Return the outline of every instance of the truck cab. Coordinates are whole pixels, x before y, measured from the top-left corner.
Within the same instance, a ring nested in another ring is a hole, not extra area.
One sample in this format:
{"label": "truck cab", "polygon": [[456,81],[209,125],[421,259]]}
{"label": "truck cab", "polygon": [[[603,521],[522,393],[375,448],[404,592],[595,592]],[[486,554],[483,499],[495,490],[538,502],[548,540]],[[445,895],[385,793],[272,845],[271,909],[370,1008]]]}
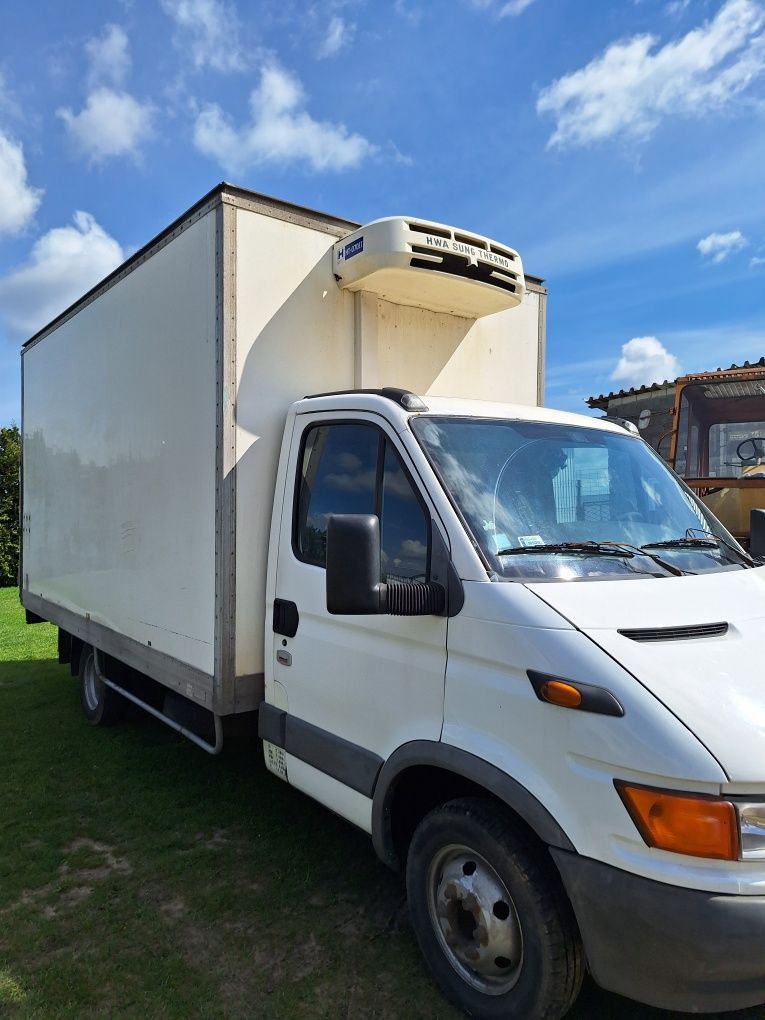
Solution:
{"label": "truck cab", "polygon": [[[748,1005],[765,998],[765,973],[758,947],[765,928],[765,787],[760,764],[765,736],[755,711],[761,679],[754,653],[765,637],[765,569],[759,567],[640,438],[611,423],[546,410],[381,390],[309,397],[292,405],[285,426],[270,543],[267,640],[272,646],[259,725],[268,769],[371,833],[377,852],[390,866],[406,868],[412,917],[425,956],[447,995],[473,1015],[531,1016],[562,1015],[577,987],[582,958],[602,986],[664,1008],[713,1010]],[[520,882],[518,868],[536,877]]]}
{"label": "truck cab", "polygon": [[765,368],[762,364],[748,365],[742,368],[683,377],[677,380],[669,454],[670,464],[738,540],[749,546],[752,511],[765,511]]}

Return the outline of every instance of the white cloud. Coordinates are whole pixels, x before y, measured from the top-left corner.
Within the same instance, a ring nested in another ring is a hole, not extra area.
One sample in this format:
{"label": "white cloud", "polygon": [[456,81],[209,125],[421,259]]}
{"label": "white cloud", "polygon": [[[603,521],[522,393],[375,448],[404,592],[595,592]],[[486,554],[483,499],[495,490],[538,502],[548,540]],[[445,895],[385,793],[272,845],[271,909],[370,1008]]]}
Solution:
{"label": "white cloud", "polygon": [[208,67],[221,72],[233,72],[245,70],[249,64],[239,39],[239,22],[235,8],[222,0],[161,0],[162,8],[176,23],[180,31],[175,43],[180,50],[190,52],[193,64],[198,69]]}
{"label": "white cloud", "polygon": [[700,118],[727,105],[765,70],[765,12],[759,0],[726,0],[714,18],[676,40],[660,47],[657,36],[644,34],[611,44],[585,67],[559,78],[541,91],[537,104],[538,114],[552,114],[557,124],[548,144],[560,146],[581,146],[621,134],[639,140],[647,139],[664,117],[674,114]]}
{"label": "white cloud", "polygon": [[515,17],[521,14],[536,1],[534,0],[506,0],[498,2],[495,0],[469,0],[471,6],[477,9],[484,10],[493,10],[498,18],[511,17]]}
{"label": "white cloud", "polygon": [[523,13],[536,0],[508,0],[500,7],[499,14],[500,19],[507,16],[515,17]]}
{"label": "white cloud", "polygon": [[637,387],[663,381],[666,379],[673,380],[679,375],[680,366],[677,358],[667,350],[656,337],[641,337],[632,339],[623,345],[620,359],[610,377],[612,381],[621,383],[623,387]]}
{"label": "white cloud", "polygon": [[317,53],[317,59],[324,59],[335,55],[343,48],[351,43],[355,32],[356,24],[346,22],[342,17],[334,14],[329,23],[326,34],[319,47]]}
{"label": "white cloud", "polygon": [[31,187],[27,179],[27,171],[21,144],[15,142],[0,131],[0,234],[14,235],[20,232],[29,222],[39,207],[43,193],[42,189]]}
{"label": "white cloud", "polygon": [[96,89],[88,95],[85,106],[77,115],[70,108],[58,109],[57,114],[64,122],[72,138],[80,150],[94,162],[101,162],[110,157],[121,156],[137,157],[142,143],[152,135],[152,126],[156,111],[151,102],[141,102],[128,93],[103,87]]}
{"label": "white cloud", "polygon": [[121,85],[129,73],[131,61],[127,34],[119,25],[109,24],[105,28],[101,36],[90,39],[84,46],[90,62],[89,83],[94,86],[105,82],[114,85]]}
{"label": "white cloud", "polygon": [[394,13],[414,27],[420,26],[423,16],[423,11],[421,7],[417,5],[410,5],[404,0],[395,0],[394,5]]}
{"label": "white cloud", "polygon": [[696,246],[701,255],[710,258],[712,262],[718,264],[722,262],[731,254],[740,250],[748,244],[747,240],[739,229],[726,233],[712,233],[697,242]]}
{"label": "white cloud", "polygon": [[100,36],[91,39],[84,45],[90,64],[88,83],[91,88],[82,110],[77,114],[70,108],[60,108],[56,114],[65,124],[70,136],[82,153],[95,163],[117,156],[138,157],[141,144],[151,136],[156,110],[152,103],[142,101],[120,88],[129,72],[131,63],[127,35],[121,27],[109,23]]}
{"label": "white cloud", "polygon": [[752,256],[749,264],[750,268],[754,268],[761,265],[765,265],[765,256]]}
{"label": "white cloud", "polygon": [[29,336],[42,327],[115,268],[124,259],[120,244],[102,229],[90,213],[78,211],[73,218],[73,225],[52,229],[37,240],[27,261],[0,279],[0,310],[7,324],[17,334]]}
{"label": "white cloud", "polygon": [[194,142],[199,150],[217,161],[225,168],[235,174],[250,167],[268,163],[279,164],[306,163],[315,171],[339,171],[354,168],[377,149],[362,135],[349,133],[343,124],[315,120],[304,108],[306,99],[300,80],[272,62],[262,70],[259,86],[250,94],[251,122],[240,128],[235,127],[217,104],[209,104],[197,116],[194,131]]}

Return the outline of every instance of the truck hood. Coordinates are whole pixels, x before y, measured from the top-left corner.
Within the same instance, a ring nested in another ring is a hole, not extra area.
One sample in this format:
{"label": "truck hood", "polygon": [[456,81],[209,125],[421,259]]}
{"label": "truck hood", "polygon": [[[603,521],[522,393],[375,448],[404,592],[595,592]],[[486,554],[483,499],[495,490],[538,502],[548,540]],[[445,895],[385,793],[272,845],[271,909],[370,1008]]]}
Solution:
{"label": "truck hood", "polygon": [[[712,753],[732,782],[761,783],[765,793],[765,567],[700,575],[628,581],[530,583],[528,588],[611,655],[686,725]],[[714,637],[672,633],[669,628],[687,628],[726,623],[727,631]],[[620,631],[664,630],[660,640],[649,640],[657,635],[622,634]]]}

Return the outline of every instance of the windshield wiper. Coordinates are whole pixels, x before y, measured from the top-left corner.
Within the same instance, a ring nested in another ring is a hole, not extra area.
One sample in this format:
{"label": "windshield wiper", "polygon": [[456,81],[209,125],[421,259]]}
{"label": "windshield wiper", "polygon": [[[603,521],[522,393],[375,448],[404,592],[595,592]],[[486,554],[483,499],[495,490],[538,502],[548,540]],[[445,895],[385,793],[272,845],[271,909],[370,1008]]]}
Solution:
{"label": "windshield wiper", "polygon": [[623,558],[631,558],[635,555],[634,551],[620,547],[613,543],[603,543],[592,541],[582,541],[578,542],[567,542],[503,548],[497,552],[496,556],[506,556],[539,553],[565,553],[599,555],[608,555]]}
{"label": "windshield wiper", "polygon": [[701,528],[688,528],[686,531],[686,538],[693,538],[693,532],[698,532],[721,545],[730,551],[750,567],[755,567],[755,560],[746,552],[730,543],[720,536]]}
{"label": "windshield wiper", "polygon": [[637,555],[649,558],[667,572],[674,575],[679,576],[690,572],[682,570],[659,557],[651,554],[643,548],[616,541],[610,542],[580,541],[507,548],[497,551],[496,556],[505,556],[536,553],[561,553],[606,556],[614,556],[620,558],[633,558]]}
{"label": "windshield wiper", "polygon": [[[688,548],[692,549],[715,548],[722,546],[734,553],[738,558],[750,566],[754,566],[754,561],[746,552],[738,549],[721,537],[702,529],[688,528],[685,536],[657,542],[651,542],[640,547],[644,549],[657,549]],[[696,530],[706,537],[696,537],[691,533]]]}
{"label": "windshield wiper", "polygon": [[700,547],[713,548],[717,548],[717,541],[704,538],[685,537],[647,543],[639,547],[644,550],[648,549],[677,548],[696,548]]}

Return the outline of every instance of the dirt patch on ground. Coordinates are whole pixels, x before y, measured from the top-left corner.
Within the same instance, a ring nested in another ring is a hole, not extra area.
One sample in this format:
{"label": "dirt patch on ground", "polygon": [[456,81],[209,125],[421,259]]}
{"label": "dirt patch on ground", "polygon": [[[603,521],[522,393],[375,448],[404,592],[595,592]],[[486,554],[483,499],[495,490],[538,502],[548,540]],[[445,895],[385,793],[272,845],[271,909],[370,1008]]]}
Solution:
{"label": "dirt patch on ground", "polygon": [[195,837],[198,844],[207,849],[220,849],[229,845],[233,842],[224,829],[213,830],[212,836],[201,833],[197,833]]}
{"label": "dirt patch on ground", "polygon": [[115,855],[114,848],[102,843],[97,842],[86,837],[81,837],[74,840],[63,852],[69,856],[84,852],[89,856],[102,861],[94,866],[81,866],[75,869],[69,861],[64,861],[58,872],[63,876],[72,876],[84,881],[102,881],[114,873],[126,875],[132,873],[132,867],[126,858],[120,858]]}
{"label": "dirt patch on ground", "polygon": [[272,946],[264,947],[258,944],[250,945],[248,953],[249,961],[256,971],[266,975],[268,991],[285,981],[297,982],[301,981],[310,975],[323,964],[323,950],[313,933],[309,933],[305,938],[292,943],[289,947],[276,949]]}
{"label": "dirt patch on ground", "polygon": [[2,910],[0,914],[7,914],[19,910],[28,910],[38,908],[45,919],[52,920],[58,917],[61,912],[75,907],[90,897],[95,885],[108,879],[113,875],[128,875],[133,871],[128,859],[116,856],[114,848],[85,837],[79,837],[61,851],[65,858],[58,869],[58,879],[33,889],[23,889],[17,900]]}
{"label": "dirt patch on ground", "polygon": [[181,897],[177,897],[160,904],[160,913],[166,920],[171,922],[183,919],[186,914],[188,909],[184,901]]}
{"label": "dirt patch on ground", "polygon": [[[369,983],[351,977],[342,961],[354,958],[360,949],[395,938],[410,928],[405,896],[402,886],[385,871],[365,887],[363,896],[343,882],[337,887],[312,890],[304,900],[297,891],[264,909],[261,899],[251,894],[265,891],[272,898],[281,880],[279,870],[260,869],[253,877],[243,866],[227,872],[228,881],[222,891],[227,905],[214,926],[204,924],[192,901],[165,886],[144,887],[141,895],[151,900],[172,932],[173,945],[191,968],[203,968],[216,977],[223,1017],[278,1015],[285,993],[290,1004],[296,1001],[286,989],[304,988],[300,1016],[324,1015],[320,987],[327,972],[339,966],[349,984],[343,994],[339,1017],[399,1017],[395,1010],[387,1012],[387,1004],[396,1001],[399,993],[393,979],[382,974],[375,981],[374,1005],[370,1001]],[[238,842],[221,832],[197,837],[198,846]],[[231,886],[241,890],[241,899],[231,903]],[[337,1002],[338,988],[333,987],[325,1002]],[[296,917],[302,917],[304,928],[296,923]]]}

